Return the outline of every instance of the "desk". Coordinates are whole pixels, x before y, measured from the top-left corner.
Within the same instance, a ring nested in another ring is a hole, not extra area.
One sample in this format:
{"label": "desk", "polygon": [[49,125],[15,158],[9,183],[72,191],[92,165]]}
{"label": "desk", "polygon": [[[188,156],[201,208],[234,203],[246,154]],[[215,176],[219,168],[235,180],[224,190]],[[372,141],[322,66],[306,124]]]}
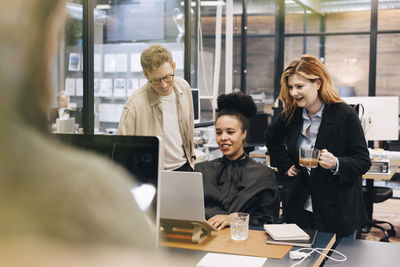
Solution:
{"label": "desk", "polygon": [[266,159],[267,163],[269,163],[269,155],[266,154],[266,150],[262,149],[257,149],[259,150],[254,150],[249,153],[250,157],[261,158]]}
{"label": "desk", "polygon": [[267,165],[267,166],[271,168],[276,172],[278,172],[278,170],[276,167],[272,167],[270,164],[270,155],[266,154],[266,150],[259,149],[259,150],[250,151],[249,156],[253,158],[259,162],[260,162]]}
{"label": "desk", "polygon": [[266,244],[267,234],[265,231],[255,230],[249,230],[248,239],[243,241],[235,241],[230,239],[230,228],[222,229],[224,230],[212,232],[212,236],[207,238],[206,240],[199,244],[190,243],[175,241],[164,241],[163,246],[206,251],[253,256],[260,257],[275,258],[279,259],[285,256],[291,248],[291,246],[287,246]]}
{"label": "desk", "polygon": [[[209,242],[202,244],[192,244],[177,242],[163,242],[163,246],[169,247],[168,251],[174,254],[178,254],[188,256],[193,259],[193,266],[195,266],[202,257],[208,252],[214,252],[235,254],[256,256],[269,258],[263,266],[288,266],[293,264],[298,261],[289,259],[288,253],[289,251],[298,249],[298,247],[266,244],[267,235],[265,231],[249,230],[249,239],[245,241],[233,241],[229,239],[230,231],[229,227],[222,230],[217,232],[213,232],[214,236],[203,242]],[[331,248],[336,241],[336,237],[334,234],[326,233],[318,233],[317,238],[313,247],[326,248]],[[315,254],[304,261],[301,266],[319,266],[325,257],[315,253]],[[257,254],[261,251],[264,254]]]}
{"label": "desk", "polygon": [[[347,256],[347,260],[344,262],[335,262],[331,260],[327,260],[324,266],[365,266],[370,267],[383,266],[387,267],[390,266],[399,266],[400,258],[400,244],[396,243],[389,243],[372,241],[343,238],[342,238],[338,245],[335,249]],[[337,258],[341,257],[336,254],[333,254],[333,257]]]}
{"label": "desk", "polygon": [[396,166],[390,166],[389,171],[390,169],[389,173],[385,174],[386,173],[379,174],[381,173],[368,173],[368,172],[365,174],[363,176],[364,179],[375,180],[391,180],[394,175],[398,169],[398,167]]}

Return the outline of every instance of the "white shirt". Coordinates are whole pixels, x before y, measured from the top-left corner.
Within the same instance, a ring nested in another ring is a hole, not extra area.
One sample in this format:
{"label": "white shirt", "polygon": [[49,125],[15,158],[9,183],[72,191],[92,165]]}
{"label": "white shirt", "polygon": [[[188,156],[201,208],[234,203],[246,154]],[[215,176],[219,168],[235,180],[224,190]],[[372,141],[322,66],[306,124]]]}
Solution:
{"label": "white shirt", "polygon": [[178,114],[176,102],[176,96],[174,92],[167,96],[160,96],[161,103],[163,116],[163,140],[165,156],[164,161],[164,170],[173,170],[180,167],[185,164],[187,160],[185,156],[182,139],[179,126],[178,118]]}

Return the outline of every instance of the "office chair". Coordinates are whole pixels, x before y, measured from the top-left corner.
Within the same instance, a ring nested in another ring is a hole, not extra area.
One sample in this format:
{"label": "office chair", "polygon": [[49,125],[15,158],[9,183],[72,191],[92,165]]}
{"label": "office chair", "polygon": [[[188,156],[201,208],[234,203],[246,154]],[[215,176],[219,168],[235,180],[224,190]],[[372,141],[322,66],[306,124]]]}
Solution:
{"label": "office chair", "polygon": [[261,113],[257,113],[254,117],[249,119],[249,126],[247,138],[246,142],[248,146],[264,146],[266,142],[266,134],[267,128],[269,124],[269,114]]}
{"label": "office chair", "polygon": [[[384,237],[379,240],[382,242],[389,242],[389,237],[395,236],[396,232],[393,225],[389,222],[385,221],[371,219],[366,225],[366,227],[372,227],[376,228],[380,230],[384,233]],[[373,188],[372,199],[371,198],[372,203],[379,203],[385,201],[393,196],[393,191],[392,189],[388,187],[384,187],[374,186]],[[367,196],[368,192],[366,186],[363,186],[363,189],[364,199],[368,199],[369,196]],[[387,224],[389,227],[389,229],[384,228],[381,224]]]}

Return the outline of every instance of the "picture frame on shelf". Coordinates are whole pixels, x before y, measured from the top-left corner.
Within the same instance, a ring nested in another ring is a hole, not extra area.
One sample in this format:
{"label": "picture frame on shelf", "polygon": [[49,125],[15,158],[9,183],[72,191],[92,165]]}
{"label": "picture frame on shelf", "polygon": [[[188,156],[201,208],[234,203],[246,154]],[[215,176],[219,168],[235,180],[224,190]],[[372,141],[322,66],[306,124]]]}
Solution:
{"label": "picture frame on shelf", "polygon": [[69,59],[68,70],[71,71],[80,71],[81,59],[80,53],[75,53],[71,52],[69,55]]}

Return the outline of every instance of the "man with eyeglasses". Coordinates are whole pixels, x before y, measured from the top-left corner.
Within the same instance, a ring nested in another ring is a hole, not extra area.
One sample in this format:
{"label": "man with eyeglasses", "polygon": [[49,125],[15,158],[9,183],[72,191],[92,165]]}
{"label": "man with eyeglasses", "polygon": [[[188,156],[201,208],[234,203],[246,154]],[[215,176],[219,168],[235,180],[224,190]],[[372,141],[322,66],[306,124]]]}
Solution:
{"label": "man with eyeglasses", "polygon": [[190,86],[184,79],[174,76],[175,72],[175,63],[169,50],[160,45],[152,45],[141,53],[141,63],[144,75],[148,81],[144,86],[133,92],[123,109],[118,129],[118,135],[131,135],[162,136],[163,169],[167,170],[186,171],[193,171],[195,159],[193,135],[194,124],[193,103]]}

